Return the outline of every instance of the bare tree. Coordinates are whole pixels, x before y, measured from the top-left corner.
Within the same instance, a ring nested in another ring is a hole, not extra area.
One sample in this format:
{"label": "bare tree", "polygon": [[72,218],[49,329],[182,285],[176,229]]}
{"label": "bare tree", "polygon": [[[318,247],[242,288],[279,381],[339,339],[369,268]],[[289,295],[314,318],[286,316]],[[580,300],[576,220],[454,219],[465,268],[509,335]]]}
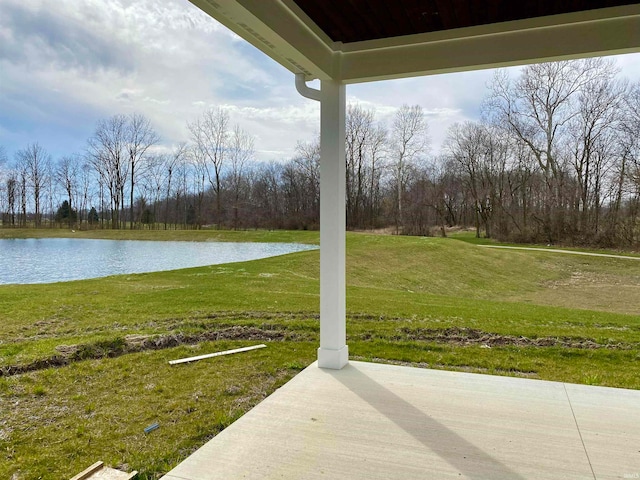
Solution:
{"label": "bare tree", "polygon": [[[175,147],[173,151],[167,159],[165,166],[166,170],[165,181],[166,190],[165,191],[164,229],[167,230],[167,223],[169,219],[169,202],[172,195],[173,182],[176,172],[180,170],[183,166],[188,153],[188,148],[186,143],[180,143]],[[179,196],[179,189],[176,189],[176,196]]]}
{"label": "bare tree", "polygon": [[[43,191],[50,173],[50,155],[37,143],[32,143],[25,148],[17,151],[16,155],[18,163],[23,167],[26,174],[26,178],[33,193],[34,219],[36,228],[41,225],[42,215],[42,203]],[[25,217],[26,215],[26,201],[23,202]],[[26,195],[25,191],[22,195]]]}
{"label": "bare tree", "polygon": [[223,168],[228,148],[229,138],[229,113],[220,107],[215,109],[210,109],[204,112],[201,118],[192,123],[187,124],[190,131],[198,164],[202,167],[208,181],[216,196],[216,210],[217,222],[220,222],[222,215],[221,190]]}
{"label": "bare tree", "polygon": [[573,119],[569,133],[569,141],[571,145],[573,165],[579,190],[578,202],[576,207],[579,224],[578,229],[583,236],[598,232],[604,178],[609,162],[614,156],[603,151],[616,144],[611,136],[617,128],[619,115],[625,96],[626,85],[614,79],[617,72],[612,62],[602,60],[594,74],[579,92],[576,108],[578,113]]}
{"label": "bare tree", "polygon": [[180,156],[173,169],[172,178],[174,178],[173,199],[175,199],[175,213],[174,222],[176,225],[180,224],[186,228],[187,224],[188,199],[189,189],[189,182],[190,170],[192,166],[190,155],[190,150],[186,148],[183,155]]}
{"label": "bare tree", "polygon": [[287,186],[290,210],[297,218],[297,228],[315,228],[319,225],[320,189],[320,138],[310,142],[297,142],[296,147],[296,155],[292,160],[289,166],[282,171],[286,178],[285,184]]}
{"label": "bare tree", "polygon": [[84,218],[86,219],[89,211],[89,207],[97,191],[93,190],[95,181],[94,170],[86,158],[82,158],[79,168],[78,179],[77,186],[78,184],[77,200],[78,220],[81,226]]}
{"label": "bare tree", "polygon": [[[150,206],[152,210],[150,215],[145,215],[147,221],[151,216],[153,219],[153,223],[157,222],[158,218],[158,209],[161,205],[166,179],[166,164],[171,156],[164,154],[159,154],[157,155],[147,155],[145,162],[145,174],[141,179],[140,183],[142,192],[140,196],[146,201],[150,201]],[[138,211],[138,222],[144,214],[142,211]],[[142,202],[138,201],[139,205]]]}
{"label": "bare tree", "polygon": [[382,206],[381,182],[386,168],[385,162],[387,153],[387,144],[388,136],[386,128],[379,124],[372,131],[368,147],[369,165],[368,163],[369,177],[367,207],[368,226],[372,228],[376,227],[380,221]]}
{"label": "bare tree", "polygon": [[348,105],[346,120],[346,162],[347,166],[346,177],[346,192],[347,226],[352,228],[361,227],[366,194],[369,183],[368,178],[368,155],[371,151],[375,128],[374,121],[374,111],[366,110],[359,105]]}
{"label": "bare tree", "polygon": [[392,126],[390,136],[390,146],[389,159],[392,163],[392,173],[396,191],[396,233],[398,233],[403,224],[403,195],[410,167],[414,165],[421,155],[425,153],[428,145],[427,126],[422,109],[419,105],[403,105],[396,113]]}
{"label": "bare tree", "polygon": [[[172,153],[148,156],[146,162],[146,173],[142,180],[143,199],[151,201],[152,215],[154,222],[160,221],[160,215],[164,224],[165,231],[168,227],[169,209],[169,205],[172,198],[173,188],[172,182],[177,168],[187,154],[187,148],[186,144],[182,143],[175,148]],[[159,210],[164,204],[163,212],[161,215]]]}
{"label": "bare tree", "polygon": [[[640,80],[630,88],[625,99],[619,139],[620,158],[616,174],[616,184],[613,209],[613,217],[610,228],[614,229],[624,242],[631,245],[637,243],[639,234],[637,226],[640,215]],[[626,220],[621,222],[622,211],[625,204],[627,205]]]}
{"label": "bare tree", "polygon": [[559,236],[564,224],[563,211],[566,200],[563,189],[563,184],[567,177],[566,158],[561,155],[560,144],[572,121],[578,114],[575,106],[580,90],[603,71],[603,61],[599,59],[588,59],[565,62],[558,62],[529,65],[523,69],[520,77],[515,83],[511,82],[506,73],[501,70],[496,73],[490,87],[490,94],[484,107],[489,116],[516,136],[531,150],[544,176],[547,196],[544,202],[544,216],[540,219],[548,241],[552,242]]}
{"label": "bare tree", "polygon": [[74,198],[77,194],[78,190],[78,177],[80,170],[80,159],[75,156],[65,156],[60,159],[54,171],[54,177],[56,181],[63,189],[67,196],[67,200],[69,205],[69,229],[72,225],[73,215],[71,214],[77,207]]}
{"label": "bare tree", "polygon": [[252,158],[254,154],[254,139],[249,133],[241,129],[239,125],[236,125],[231,136],[229,148],[229,160],[228,183],[232,198],[233,219],[232,224],[233,228],[237,229],[239,225],[239,220],[240,202],[243,191],[243,187],[246,181],[246,172],[248,163]]}
{"label": "bare tree", "polygon": [[463,124],[454,124],[449,130],[445,143],[445,149],[458,170],[461,177],[472,197],[474,202],[476,237],[480,238],[480,217],[484,220],[486,234],[489,236],[488,215],[489,210],[485,204],[487,193],[481,178],[482,162],[486,146],[486,131],[483,125],[475,122],[467,122]]}
{"label": "bare tree", "polygon": [[126,129],[126,148],[128,155],[129,167],[130,197],[130,228],[134,229],[134,203],[135,187],[139,173],[139,167],[146,153],[151,147],[159,142],[159,137],[153,128],[148,118],[140,114],[134,113],[128,119],[128,123]]}
{"label": "bare tree", "polygon": [[383,161],[387,150],[387,132],[385,128],[377,123],[375,119],[375,112],[364,108],[358,104],[350,104],[347,109],[345,131],[346,183],[346,215],[348,228],[360,228],[375,227],[378,222],[381,211],[381,181],[384,169]]}
{"label": "bare tree", "polygon": [[107,187],[109,194],[111,217],[111,225],[113,229],[120,228],[121,222],[120,214],[124,201],[124,191],[126,186],[128,174],[127,129],[127,117],[123,115],[114,115],[108,119],[99,121],[93,136],[88,141],[88,158],[101,179],[102,185]]}
{"label": "bare tree", "polygon": [[[55,217],[55,206],[57,198],[57,191],[52,171],[53,166],[49,162],[48,172],[44,186],[43,192],[44,194],[44,199],[48,201],[49,213],[49,219],[53,220]],[[50,220],[49,224],[50,228],[54,226],[54,222]],[[46,201],[44,204],[47,205]]]}
{"label": "bare tree", "polygon": [[[201,149],[193,145],[189,151],[191,166],[190,171],[193,179],[191,183],[193,190],[193,194],[195,205],[193,205],[194,211],[193,217],[189,223],[199,228],[202,226],[204,217],[204,201],[207,187],[208,171],[209,173],[207,158]],[[220,222],[220,217],[217,216],[216,221]]]}
{"label": "bare tree", "polygon": [[7,159],[6,152],[3,146],[0,144],[0,219],[4,227],[8,221],[10,224],[10,209],[9,205],[11,204],[10,199],[9,190],[11,174],[12,173],[7,166]]}
{"label": "bare tree", "polygon": [[257,165],[255,169],[255,176],[252,186],[252,198],[255,216],[254,225],[259,227],[282,228],[284,224],[284,211],[285,207],[284,203],[283,174],[284,165],[276,162],[269,162],[269,163]]}
{"label": "bare tree", "polygon": [[630,161],[630,165],[628,169],[628,175],[633,184],[640,190],[640,80],[631,89],[626,99],[623,129],[627,137],[626,142],[627,157]]}
{"label": "bare tree", "polygon": [[18,196],[18,182],[15,170],[9,170],[4,179],[5,184],[6,206],[6,219],[10,226],[15,226],[16,222],[16,203]]}
{"label": "bare tree", "polygon": [[436,158],[431,168],[433,181],[431,188],[429,207],[434,210],[441,236],[446,238],[446,227],[460,224],[461,214],[461,203],[460,199],[463,194],[460,177],[456,172],[459,167],[449,155],[442,155]]}
{"label": "bare tree", "polygon": [[17,180],[16,184],[17,190],[17,194],[19,198],[19,218],[18,225],[26,228],[28,219],[27,214],[27,205],[28,183],[28,171],[25,162],[18,156],[16,156],[15,163],[15,168]]}

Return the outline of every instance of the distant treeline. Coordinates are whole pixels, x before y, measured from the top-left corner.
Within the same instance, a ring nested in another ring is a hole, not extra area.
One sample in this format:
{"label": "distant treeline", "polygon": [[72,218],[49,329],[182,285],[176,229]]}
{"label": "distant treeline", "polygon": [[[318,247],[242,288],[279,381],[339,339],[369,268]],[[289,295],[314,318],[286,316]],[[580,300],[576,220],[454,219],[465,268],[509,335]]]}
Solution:
{"label": "distant treeline", "polygon": [[[601,58],[527,66],[515,80],[497,70],[482,106],[482,120],[453,125],[440,152],[430,153],[426,115],[419,105],[399,107],[390,125],[378,121],[374,111],[349,104],[346,121],[347,227],[351,229],[391,228],[398,234],[443,235],[450,226],[474,226],[478,234],[504,240],[636,248],[640,243],[640,82],[633,84],[620,78],[615,63]],[[11,162],[0,153],[0,209],[3,227],[67,225],[72,228],[200,228],[204,226],[231,228],[317,229],[319,225],[319,141],[297,144],[295,157],[286,161],[265,163],[254,161],[254,139],[238,125],[233,126],[225,109],[210,109],[189,125],[190,141],[164,153],[158,148],[159,138],[148,119],[140,115],[117,115],[99,122],[83,153],[53,160],[37,142],[17,152]]]}

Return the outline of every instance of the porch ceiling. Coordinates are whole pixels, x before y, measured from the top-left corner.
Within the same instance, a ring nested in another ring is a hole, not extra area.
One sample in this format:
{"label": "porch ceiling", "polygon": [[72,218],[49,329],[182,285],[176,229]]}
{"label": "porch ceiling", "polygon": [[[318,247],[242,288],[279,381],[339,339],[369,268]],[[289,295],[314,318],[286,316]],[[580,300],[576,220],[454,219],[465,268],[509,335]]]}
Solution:
{"label": "porch ceiling", "polygon": [[352,0],[336,2],[328,9],[326,0],[293,0],[333,41],[347,43],[409,35],[542,17],[632,4],[637,2],[630,0],[575,0],[563,1],[523,0],[519,1],[507,0],[397,0]]}
{"label": "porch ceiling", "polygon": [[304,73],[308,78],[333,79],[349,83],[514,65],[583,57],[640,51],[640,3],[627,0],[570,0],[559,2],[536,0],[414,0],[345,0],[338,2],[318,0],[189,0],[294,73]]}

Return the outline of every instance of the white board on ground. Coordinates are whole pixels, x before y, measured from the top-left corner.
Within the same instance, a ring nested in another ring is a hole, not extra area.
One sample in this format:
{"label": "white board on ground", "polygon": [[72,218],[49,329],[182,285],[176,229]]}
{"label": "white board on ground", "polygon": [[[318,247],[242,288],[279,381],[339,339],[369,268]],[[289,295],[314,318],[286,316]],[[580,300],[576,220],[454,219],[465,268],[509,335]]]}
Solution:
{"label": "white board on ground", "polygon": [[80,473],[71,478],[71,480],[125,480],[133,479],[137,474],[137,470],[129,473],[118,470],[105,466],[102,461],[98,461]]}
{"label": "white board on ground", "polygon": [[264,343],[259,345],[245,347],[208,354],[192,357],[169,361],[169,365],[174,365],[178,364],[191,362],[209,358],[237,353],[258,349],[267,347]]}

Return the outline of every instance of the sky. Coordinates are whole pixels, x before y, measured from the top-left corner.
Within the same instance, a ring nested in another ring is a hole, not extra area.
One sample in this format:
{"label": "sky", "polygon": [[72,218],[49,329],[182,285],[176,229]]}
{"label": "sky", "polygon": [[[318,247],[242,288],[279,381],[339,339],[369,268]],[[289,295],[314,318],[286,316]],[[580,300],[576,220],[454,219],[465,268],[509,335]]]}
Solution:
{"label": "sky", "polygon": [[[285,161],[294,155],[296,143],[312,141],[319,133],[319,105],[300,96],[294,88],[294,75],[185,0],[0,0],[0,144],[9,158],[32,142],[37,142],[55,158],[82,152],[98,121],[116,114],[142,113],[149,118],[162,139],[161,147],[168,149],[190,138],[186,123],[196,120],[208,107],[227,108],[232,120],[255,137],[256,161]],[[421,105],[427,119],[432,153],[438,151],[450,126],[457,122],[478,119],[487,84],[493,76],[493,70],[431,76],[347,86],[347,101],[375,110],[377,119],[389,125],[397,108],[404,104]],[[640,53],[615,57],[622,75],[635,82],[640,80]],[[520,68],[510,68],[510,75],[517,76]]]}

